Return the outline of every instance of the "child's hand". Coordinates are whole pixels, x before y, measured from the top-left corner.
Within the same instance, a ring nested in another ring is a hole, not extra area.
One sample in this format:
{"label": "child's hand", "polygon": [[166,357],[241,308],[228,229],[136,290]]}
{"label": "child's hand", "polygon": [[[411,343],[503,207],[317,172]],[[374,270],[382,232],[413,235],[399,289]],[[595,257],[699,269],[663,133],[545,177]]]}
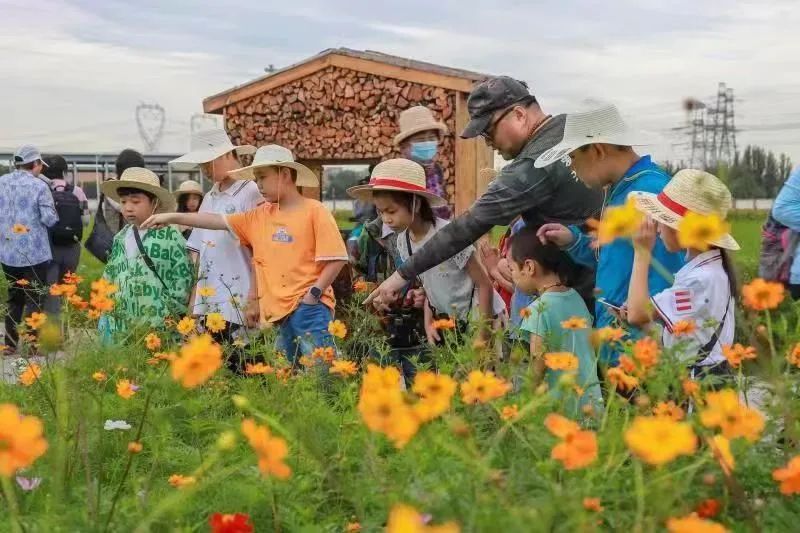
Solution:
{"label": "child's hand", "polygon": [[647,217],[641,224],[638,231],[632,239],[635,247],[636,248],[648,251],[652,250],[657,237],[657,227],[656,222],[649,217]]}
{"label": "child's hand", "polygon": [[424,306],[426,298],[426,294],[424,288],[411,289],[407,295],[407,299],[412,306],[417,309],[422,309]]}
{"label": "child's hand", "polygon": [[510,283],[514,283],[513,282],[511,271],[508,262],[507,258],[501,258],[498,263],[497,268],[498,272],[504,279]]}
{"label": "child's hand", "polygon": [[247,306],[245,310],[245,317],[248,327],[252,328],[256,327],[259,323],[260,319],[260,310],[258,300],[251,299],[248,302]]}
{"label": "child's hand", "polygon": [[484,240],[479,242],[479,249],[483,263],[486,268],[490,273],[497,268],[500,257],[499,250],[496,248],[491,246],[487,241]]}
{"label": "child's hand", "polygon": [[561,248],[565,248],[573,244],[574,237],[571,231],[564,225],[556,223],[548,223],[541,226],[537,232],[537,236],[543,244],[552,243]]}
{"label": "child's hand", "polygon": [[151,216],[140,225],[141,229],[158,229],[170,225],[170,213],[163,213],[161,214],[156,214]]}
{"label": "child's hand", "polygon": [[426,320],[425,323],[425,330],[427,338],[429,344],[434,345],[441,340],[440,336],[437,329],[433,326],[433,322]]}

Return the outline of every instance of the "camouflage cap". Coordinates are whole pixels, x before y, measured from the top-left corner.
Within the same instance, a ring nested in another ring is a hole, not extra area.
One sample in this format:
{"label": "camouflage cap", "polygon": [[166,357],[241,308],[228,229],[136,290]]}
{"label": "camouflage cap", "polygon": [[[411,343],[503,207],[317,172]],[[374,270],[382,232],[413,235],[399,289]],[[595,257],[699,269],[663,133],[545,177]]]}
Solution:
{"label": "camouflage cap", "polygon": [[466,139],[476,137],[485,131],[489,125],[493,115],[498,110],[503,109],[526,100],[535,101],[535,97],[531,95],[526,84],[507,76],[492,77],[475,86],[468,98],[468,111],[471,119],[460,136]]}

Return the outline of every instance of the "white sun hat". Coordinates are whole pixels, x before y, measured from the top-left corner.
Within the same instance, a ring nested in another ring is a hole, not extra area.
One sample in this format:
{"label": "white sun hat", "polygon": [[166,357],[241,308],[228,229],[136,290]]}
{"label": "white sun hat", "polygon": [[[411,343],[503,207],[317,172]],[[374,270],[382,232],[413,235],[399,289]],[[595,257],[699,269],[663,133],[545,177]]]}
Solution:
{"label": "white sun hat", "polygon": [[201,164],[210,162],[230,152],[235,150],[238,155],[248,155],[253,154],[257,149],[253,146],[249,145],[237,146],[233,145],[224,129],[220,128],[215,128],[197,132],[192,135],[190,143],[190,152],[169,162],[178,170],[193,170]]}
{"label": "white sun hat", "polygon": [[542,168],[561,160],[577,149],[585,145],[601,143],[622,146],[641,146],[653,144],[653,140],[643,132],[633,130],[626,124],[616,106],[609,104],[587,111],[567,114],[565,124],[563,138],[560,142],[540,155],[535,162],[535,168]]}
{"label": "white sun hat", "polygon": [[255,179],[254,170],[266,167],[285,167],[295,169],[297,173],[296,185],[300,187],[319,187],[319,180],[315,174],[306,166],[295,161],[293,154],[289,149],[278,145],[273,144],[261,147],[256,151],[252,164],[248,166],[227,172],[231,175],[240,179],[244,179],[251,180]]}
{"label": "white sun hat", "polygon": [[[629,193],[634,200],[636,208],[653,219],[676,230],[687,213],[692,212],[706,216],[715,214],[724,219],[732,205],[732,196],[725,184],[714,175],[700,170],[686,169],[678,172],[667,184],[661,193],[657,194],[638,191]],[[714,246],[730,250],[739,250],[740,246],[729,233],[709,243]]]}
{"label": "white sun hat", "polygon": [[166,189],[160,186],[160,181],[158,176],[150,170],[139,167],[130,167],[123,172],[119,179],[106,181],[101,184],[101,190],[103,194],[116,202],[120,202],[120,197],[118,191],[121,188],[133,188],[148,192],[156,196],[158,203],[155,213],[173,212],[176,207],[176,201],[174,196]]}
{"label": "white sun hat", "polygon": [[384,161],[375,166],[368,184],[356,186],[347,189],[347,193],[352,197],[364,201],[371,201],[373,192],[377,190],[410,193],[423,197],[427,199],[431,207],[439,207],[447,205],[446,200],[428,191],[426,187],[426,175],[422,166],[415,162],[407,159],[398,158]]}
{"label": "white sun hat", "polygon": [[188,194],[196,194],[204,197],[204,192],[201,185],[197,181],[191,180],[186,180],[180,184],[179,188],[174,194],[175,198],[178,199],[182,196]]}

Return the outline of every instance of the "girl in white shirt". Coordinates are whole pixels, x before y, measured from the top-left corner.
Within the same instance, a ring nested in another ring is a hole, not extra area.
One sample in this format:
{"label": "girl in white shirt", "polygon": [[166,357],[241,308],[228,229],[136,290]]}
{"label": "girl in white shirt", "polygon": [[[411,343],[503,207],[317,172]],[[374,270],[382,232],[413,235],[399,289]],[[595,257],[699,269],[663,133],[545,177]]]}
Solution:
{"label": "girl in white shirt", "polygon": [[[687,339],[689,346],[683,350],[693,374],[726,374],[729,370],[721,346],[733,344],[735,325],[734,300],[737,294],[736,279],[728,251],[739,250],[739,245],[728,232],[724,219],[733,202],[729,190],[717,177],[699,170],[683,170],[678,172],[659,194],[639,192],[634,194],[637,209],[648,216],[634,240],[635,253],[627,305],[627,320],[640,328],[658,320],[664,327],[662,337],[666,348]],[[686,250],[687,264],[676,273],[672,287],[649,298],[648,271],[651,260],[650,252],[655,242],[657,231],[669,252]]]}

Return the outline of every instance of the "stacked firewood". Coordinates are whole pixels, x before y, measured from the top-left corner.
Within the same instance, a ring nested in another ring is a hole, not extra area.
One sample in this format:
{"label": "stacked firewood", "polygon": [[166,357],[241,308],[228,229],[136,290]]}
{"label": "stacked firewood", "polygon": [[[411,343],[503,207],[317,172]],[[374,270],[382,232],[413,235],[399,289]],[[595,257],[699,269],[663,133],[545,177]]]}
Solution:
{"label": "stacked firewood", "polygon": [[455,189],[453,181],[454,167],[455,95],[449,90],[336,67],[328,67],[313,74],[225,107],[226,127],[234,142],[259,146],[274,143],[289,147],[299,160],[335,161],[380,160],[398,155],[393,144],[393,138],[398,132],[397,119],[400,112],[414,105],[424,105],[433,111],[435,116],[445,123],[450,131],[440,149],[438,160],[444,171],[444,180],[448,197],[452,204]]}

